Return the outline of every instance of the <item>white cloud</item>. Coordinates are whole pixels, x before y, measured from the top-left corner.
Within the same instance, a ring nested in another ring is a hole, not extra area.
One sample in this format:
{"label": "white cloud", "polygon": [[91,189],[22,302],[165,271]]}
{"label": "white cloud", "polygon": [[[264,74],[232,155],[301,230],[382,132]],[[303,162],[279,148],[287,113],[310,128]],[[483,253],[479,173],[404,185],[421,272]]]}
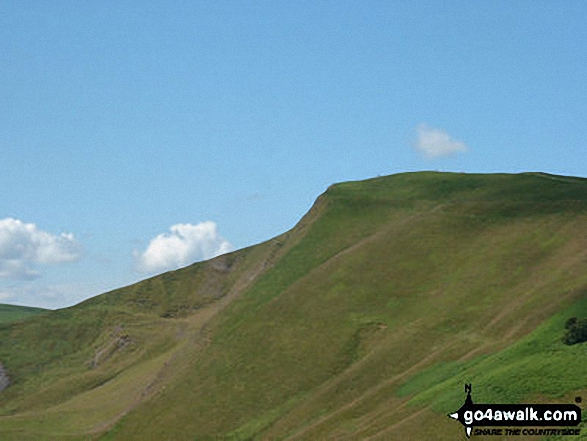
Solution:
{"label": "white cloud", "polygon": [[36,225],[31,223],[25,223],[17,219],[7,218],[0,220],[0,278],[23,279],[30,279],[38,277],[40,273],[35,269],[38,264],[45,265],[76,261],[81,255],[82,249],[81,245],[72,234],[66,233],[55,235],[38,229]]}
{"label": "white cloud", "polygon": [[434,128],[425,123],[421,123],[416,127],[417,139],[414,145],[414,148],[423,154],[427,158],[431,159],[439,157],[449,156],[461,152],[466,152],[468,149],[466,145],[462,142],[454,139],[444,130]]}
{"label": "white cloud", "polygon": [[182,267],[197,261],[209,259],[233,250],[232,245],[218,234],[216,224],[210,220],[196,225],[188,224],[177,224],[170,227],[170,233],[161,234],[152,239],[144,252],[134,251],[137,270],[143,273],[155,273]]}
{"label": "white cloud", "polygon": [[40,307],[51,309],[69,307],[85,299],[97,294],[95,290],[89,288],[84,284],[44,284],[36,282],[18,283],[17,284],[7,285],[0,285],[0,303],[5,303],[26,306]]}

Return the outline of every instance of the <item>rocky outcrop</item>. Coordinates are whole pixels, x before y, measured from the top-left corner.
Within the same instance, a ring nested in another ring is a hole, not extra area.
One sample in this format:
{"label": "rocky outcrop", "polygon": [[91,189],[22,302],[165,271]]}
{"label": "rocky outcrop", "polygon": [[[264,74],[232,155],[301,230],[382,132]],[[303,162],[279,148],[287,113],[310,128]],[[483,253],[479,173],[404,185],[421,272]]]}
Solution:
{"label": "rocky outcrop", "polygon": [[100,365],[112,357],[114,354],[123,349],[131,343],[131,339],[121,326],[118,326],[111,334],[111,339],[104,345],[100,348],[96,350],[93,360],[89,364],[90,368],[95,369]]}
{"label": "rocky outcrop", "polygon": [[6,370],[2,364],[1,362],[0,365],[0,392],[7,388],[11,383]]}

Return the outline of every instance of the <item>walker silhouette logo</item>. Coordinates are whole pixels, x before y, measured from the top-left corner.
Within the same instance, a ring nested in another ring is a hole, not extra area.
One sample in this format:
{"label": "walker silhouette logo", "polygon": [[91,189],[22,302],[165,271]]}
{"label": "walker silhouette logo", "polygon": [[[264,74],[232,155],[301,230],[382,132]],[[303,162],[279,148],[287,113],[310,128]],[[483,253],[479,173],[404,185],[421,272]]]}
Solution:
{"label": "walker silhouette logo", "polygon": [[[535,427],[566,426],[577,426],[581,421],[581,409],[573,404],[474,404],[471,395],[471,384],[465,384],[466,399],[460,409],[448,416],[458,421],[465,427],[467,438],[473,435],[502,435],[513,436],[522,435],[526,436],[531,435],[541,436],[550,435],[564,436],[569,435],[580,435],[580,429],[576,428],[559,429],[541,428]],[[507,428],[478,429],[474,427],[494,427],[497,426],[511,426]],[[514,426],[534,426],[531,428],[518,428]]]}

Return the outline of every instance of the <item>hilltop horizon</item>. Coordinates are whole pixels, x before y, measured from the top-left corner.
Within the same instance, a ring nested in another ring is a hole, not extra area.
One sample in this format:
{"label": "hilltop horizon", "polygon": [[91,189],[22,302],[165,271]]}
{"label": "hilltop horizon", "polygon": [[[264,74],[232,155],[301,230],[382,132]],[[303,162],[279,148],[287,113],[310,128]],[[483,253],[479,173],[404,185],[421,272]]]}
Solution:
{"label": "hilltop horizon", "polygon": [[[358,183],[404,175],[417,174],[442,174],[475,175],[536,175],[554,178],[583,179],[587,179],[587,177],[565,175],[561,175],[540,171],[524,171],[513,173],[502,172],[480,173],[472,173],[460,171],[421,170],[419,171],[408,171],[396,173],[388,175],[379,175],[360,180],[346,181],[349,183]],[[88,299],[108,292],[122,288],[128,285],[138,283],[143,280],[155,277],[169,271],[173,271],[193,264],[199,262],[208,260],[225,254],[234,252],[272,240],[272,238],[268,238],[256,243],[250,244],[241,248],[228,250],[217,254],[207,259],[202,259],[191,262],[187,262],[182,265],[175,268],[162,271],[140,278],[133,282],[112,288],[83,299],[76,303],[69,305],[65,305],[61,307],[45,308],[43,309],[57,309],[71,307]],[[11,302],[2,302],[0,297],[0,304],[28,307],[35,308],[43,307],[42,305],[28,304],[23,304]],[[340,184],[346,183],[344,182],[330,184],[325,191],[331,187]],[[299,219],[303,215],[298,215]],[[168,250],[170,253],[174,250]],[[279,233],[284,235],[285,232]]]}

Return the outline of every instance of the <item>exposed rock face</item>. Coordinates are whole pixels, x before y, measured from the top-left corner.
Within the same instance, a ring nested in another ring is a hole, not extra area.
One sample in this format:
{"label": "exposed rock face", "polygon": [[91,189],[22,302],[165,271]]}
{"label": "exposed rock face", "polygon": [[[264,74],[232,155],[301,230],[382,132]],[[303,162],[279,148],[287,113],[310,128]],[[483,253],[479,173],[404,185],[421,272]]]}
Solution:
{"label": "exposed rock face", "polygon": [[93,359],[89,365],[91,369],[96,369],[99,365],[112,357],[119,350],[123,349],[131,343],[131,339],[128,334],[125,333],[123,328],[119,325],[111,334],[112,339],[108,341],[105,345],[96,351]]}
{"label": "exposed rock face", "polygon": [[2,364],[1,362],[0,365],[0,392],[7,388],[11,383],[6,370]]}

